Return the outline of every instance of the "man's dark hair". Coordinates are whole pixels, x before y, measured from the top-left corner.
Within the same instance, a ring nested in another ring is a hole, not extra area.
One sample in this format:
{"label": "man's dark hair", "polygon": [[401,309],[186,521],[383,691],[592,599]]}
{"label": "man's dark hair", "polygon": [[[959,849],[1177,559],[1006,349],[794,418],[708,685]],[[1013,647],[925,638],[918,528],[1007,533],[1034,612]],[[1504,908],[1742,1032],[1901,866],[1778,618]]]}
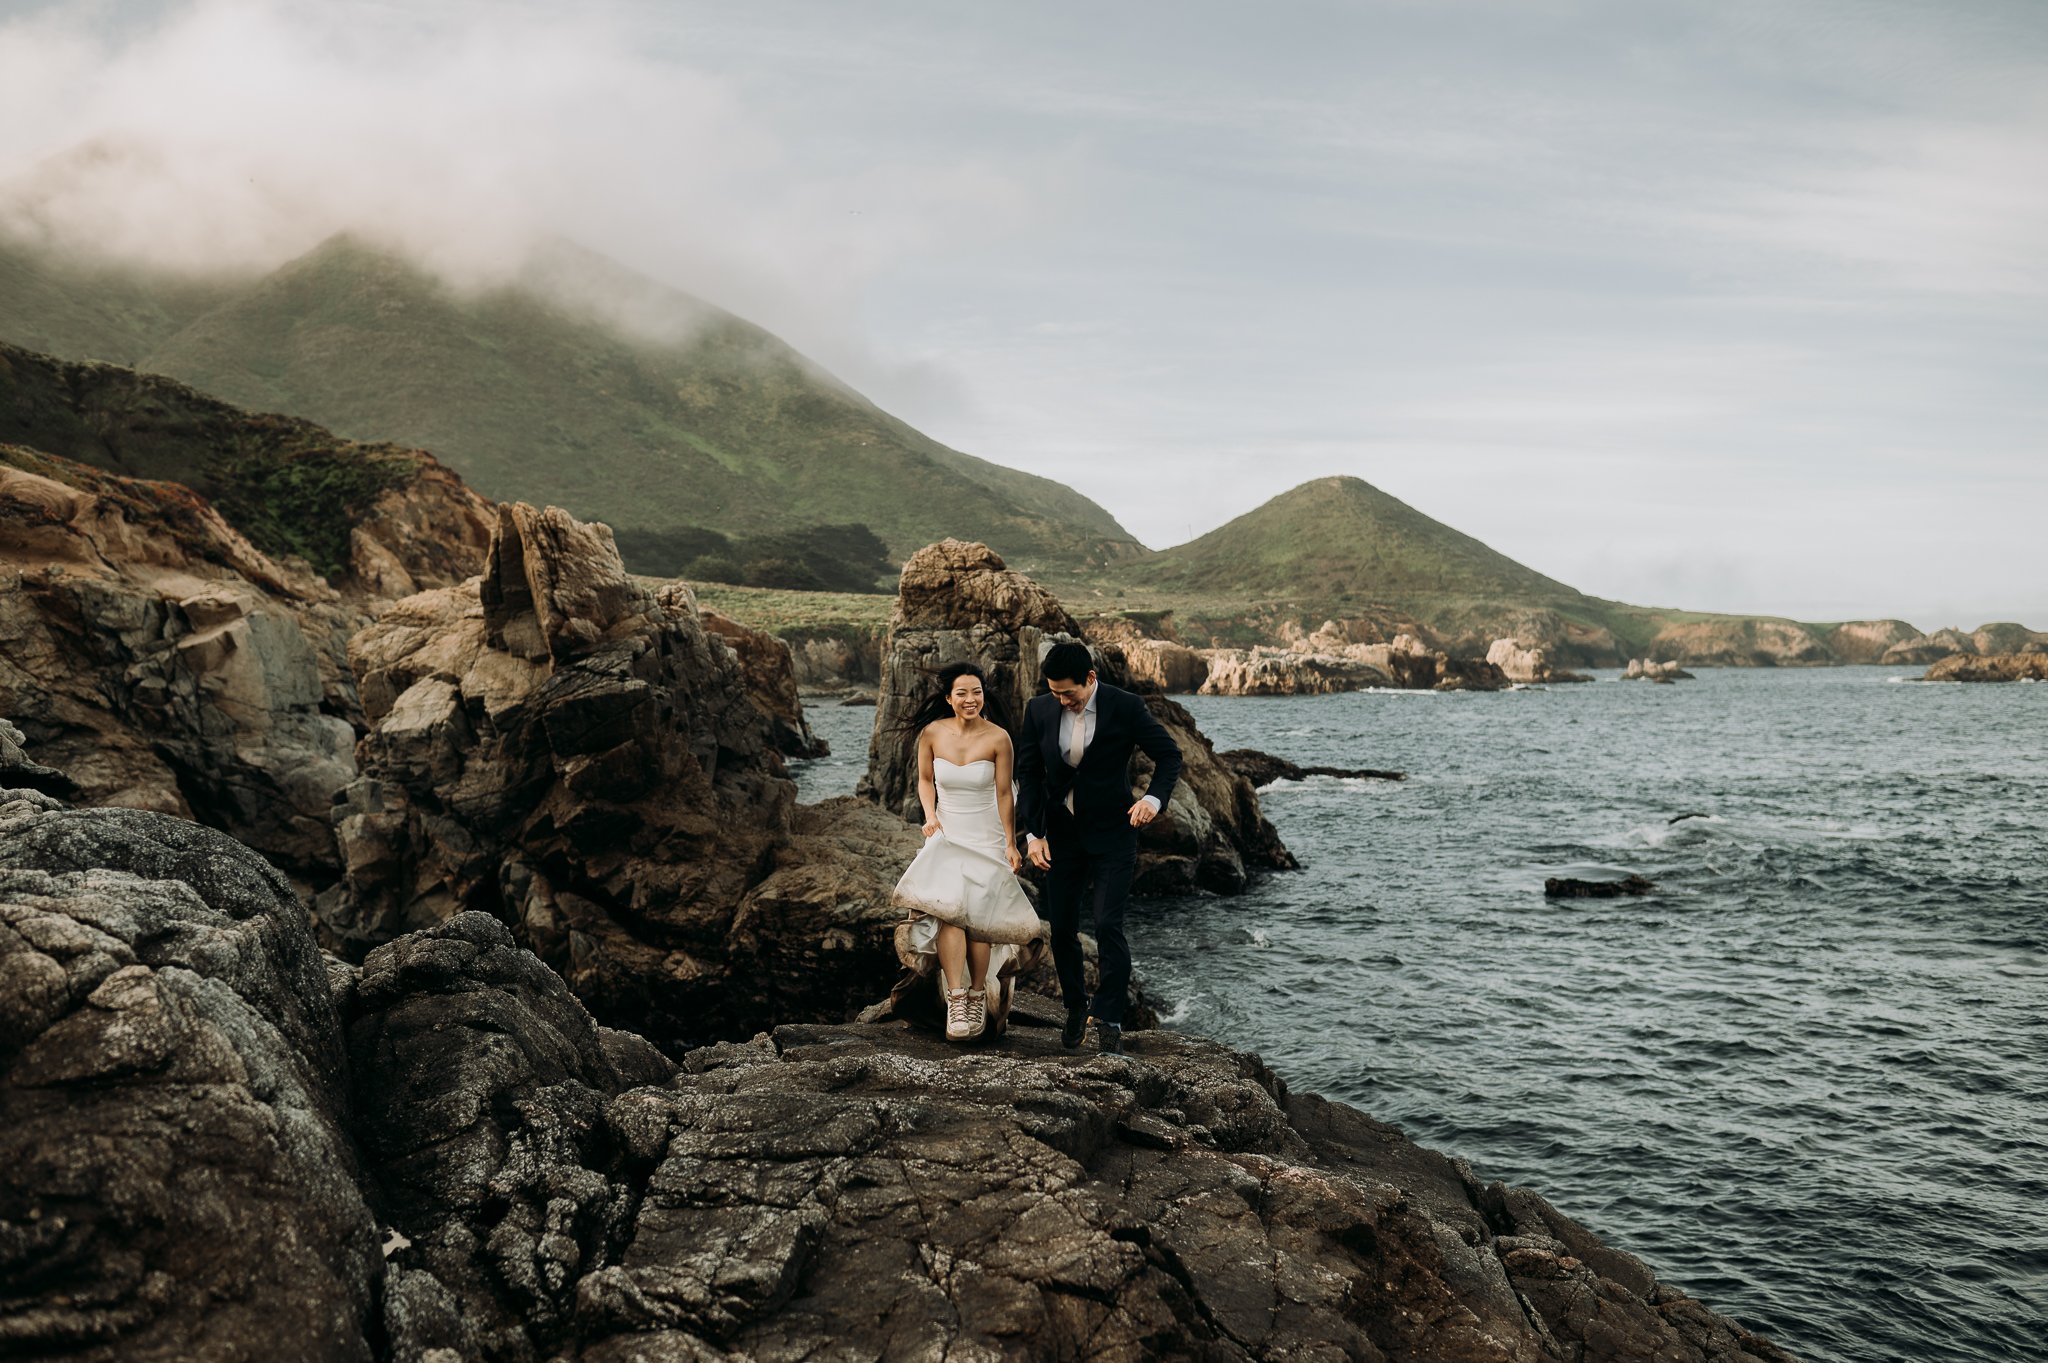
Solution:
{"label": "man's dark hair", "polygon": [[1090,650],[1083,644],[1076,642],[1063,642],[1053,646],[1044,658],[1040,669],[1041,677],[1047,681],[1070,681],[1078,684],[1084,682],[1088,674],[1095,666]]}

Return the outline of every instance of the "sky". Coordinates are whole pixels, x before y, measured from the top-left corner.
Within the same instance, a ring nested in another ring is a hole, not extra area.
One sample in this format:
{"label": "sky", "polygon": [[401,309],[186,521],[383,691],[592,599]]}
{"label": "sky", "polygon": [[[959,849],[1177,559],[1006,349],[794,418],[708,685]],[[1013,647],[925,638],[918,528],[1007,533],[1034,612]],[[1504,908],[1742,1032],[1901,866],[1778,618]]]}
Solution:
{"label": "sky", "polygon": [[344,227],[384,235],[464,278],[507,268],[536,233],[561,233],[765,325],[912,424],[955,447],[1077,487],[1153,548],[1185,541],[1312,477],[1354,474],[1551,577],[1614,600],[1818,620],[1899,616],[1927,629],[2010,618],[2048,629],[2048,4],[2038,0],[1357,0],[1353,3],[1031,3],[622,0],[587,5],[0,0],[0,210],[85,246],[183,268],[273,266]]}

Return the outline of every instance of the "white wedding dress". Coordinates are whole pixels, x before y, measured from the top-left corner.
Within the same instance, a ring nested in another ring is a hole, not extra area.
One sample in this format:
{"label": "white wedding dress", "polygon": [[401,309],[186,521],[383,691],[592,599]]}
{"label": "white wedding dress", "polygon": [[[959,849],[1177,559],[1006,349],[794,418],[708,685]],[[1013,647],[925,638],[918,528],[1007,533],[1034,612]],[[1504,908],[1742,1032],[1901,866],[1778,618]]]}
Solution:
{"label": "white wedding dress", "polygon": [[898,934],[898,948],[907,965],[921,974],[932,969],[939,924],[948,923],[963,927],[970,939],[992,943],[988,977],[992,990],[999,977],[1008,983],[1019,948],[1040,938],[1042,923],[1008,862],[1008,847],[997,805],[994,761],[985,759],[961,765],[933,757],[940,832],[929,838],[895,887],[892,901],[911,915]]}

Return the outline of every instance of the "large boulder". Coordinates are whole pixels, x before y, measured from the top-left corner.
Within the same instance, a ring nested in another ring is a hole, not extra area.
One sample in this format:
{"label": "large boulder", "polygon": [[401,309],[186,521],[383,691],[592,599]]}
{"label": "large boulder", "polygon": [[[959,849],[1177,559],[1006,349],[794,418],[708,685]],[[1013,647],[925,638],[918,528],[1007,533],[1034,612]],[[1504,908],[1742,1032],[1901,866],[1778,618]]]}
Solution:
{"label": "large boulder", "polygon": [[[915,734],[903,726],[932,685],[931,674],[948,662],[973,660],[986,670],[996,713],[1017,726],[1026,702],[1042,690],[1037,667],[1055,642],[1081,639],[1081,629],[1050,591],[1010,568],[988,546],[947,540],[920,550],[905,564],[901,597],[892,620],[868,765],[858,793],[911,822],[922,821],[916,793]],[[1135,892],[1148,895],[1203,888],[1223,893],[1241,892],[1254,869],[1296,865],[1261,810],[1252,785],[1220,761],[1185,709],[1162,695],[1147,694],[1146,704],[1181,746],[1184,771],[1164,815],[1142,833]],[[1123,651],[1113,644],[1095,647],[1100,676],[1114,685],[1135,689]],[[1133,769],[1141,787],[1152,767],[1140,754]]]}
{"label": "large boulder", "polygon": [[69,808],[35,791],[0,791],[0,1320],[0,1353],[77,1360],[293,1358],[367,1361],[381,1264],[376,1230],[346,1131],[346,1069],[327,976],[293,887],[261,857],[224,835],[160,812]]}

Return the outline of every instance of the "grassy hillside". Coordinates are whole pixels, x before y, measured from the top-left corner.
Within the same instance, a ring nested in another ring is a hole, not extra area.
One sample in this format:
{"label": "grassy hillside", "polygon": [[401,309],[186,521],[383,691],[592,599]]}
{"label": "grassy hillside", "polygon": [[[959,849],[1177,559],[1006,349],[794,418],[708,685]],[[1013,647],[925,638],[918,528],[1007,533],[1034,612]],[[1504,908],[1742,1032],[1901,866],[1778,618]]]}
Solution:
{"label": "grassy hillside", "polygon": [[1354,477],[1332,477],[1301,484],[1206,535],[1133,564],[1117,576],[1125,582],[1184,593],[1220,594],[1251,599],[1303,593],[1334,597],[1344,593],[1400,606],[1417,600],[1488,599],[1577,604],[1586,600],[1581,593],[1522,565]]}
{"label": "grassy hillside", "polygon": [[1061,485],[950,450],[890,416],[757,326],[568,246],[537,258],[517,284],[465,294],[394,256],[341,236],[253,284],[176,290],[108,271],[84,277],[20,252],[2,258],[10,288],[0,295],[0,335],[130,362],[249,408],[302,415],[342,435],[430,448],[486,495],[556,504],[621,528],[700,527],[748,536],[820,524],[866,523],[900,556],[947,534],[982,539],[1027,563],[1092,563],[1141,551],[1107,511]]}
{"label": "grassy hillside", "polygon": [[434,461],[420,451],[348,441],[304,420],[247,413],[170,380],[109,365],[65,362],[0,342],[0,442],[15,447],[0,458],[24,470],[71,481],[35,454],[55,455],[126,477],[181,483],[205,495],[256,546],[272,556],[298,555],[324,574],[335,574],[347,563],[350,528],[383,490],[404,482]]}

